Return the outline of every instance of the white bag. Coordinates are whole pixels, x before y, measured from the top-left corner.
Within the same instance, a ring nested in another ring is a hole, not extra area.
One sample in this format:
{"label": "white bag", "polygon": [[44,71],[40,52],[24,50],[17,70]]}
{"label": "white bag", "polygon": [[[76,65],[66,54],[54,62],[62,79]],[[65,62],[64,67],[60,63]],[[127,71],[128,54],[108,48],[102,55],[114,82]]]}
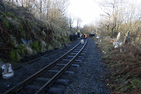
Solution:
{"label": "white bag", "polygon": [[81,44],[84,44],[84,39],[81,39]]}
{"label": "white bag", "polygon": [[7,79],[13,76],[14,74],[14,70],[13,72],[12,67],[10,63],[6,63],[4,64],[3,64],[1,68],[2,68],[2,77],[5,79]]}

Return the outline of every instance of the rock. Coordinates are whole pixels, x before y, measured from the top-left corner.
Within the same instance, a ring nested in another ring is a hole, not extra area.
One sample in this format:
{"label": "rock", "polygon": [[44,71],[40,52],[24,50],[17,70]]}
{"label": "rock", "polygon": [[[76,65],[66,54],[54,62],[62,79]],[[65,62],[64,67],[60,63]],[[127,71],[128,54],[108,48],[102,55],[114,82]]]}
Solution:
{"label": "rock", "polygon": [[23,39],[25,38],[21,38],[22,41],[25,46],[26,44],[26,40]]}
{"label": "rock", "polygon": [[33,50],[33,54],[36,54],[38,52],[35,50]]}
{"label": "rock", "polygon": [[58,48],[54,48],[54,50],[58,50]]}
{"label": "rock", "polygon": [[109,87],[110,85],[108,82],[106,86]]}
{"label": "rock", "polygon": [[42,47],[41,49],[41,53],[42,52],[46,51],[45,47]]}
{"label": "rock", "polygon": [[11,35],[10,36],[10,42],[15,48],[16,46],[17,42],[16,44],[16,38]]}
{"label": "rock", "polygon": [[3,0],[0,0],[0,12],[4,11],[4,5],[2,1]]}
{"label": "rock", "polygon": [[39,53],[41,56],[46,54],[46,52],[39,52]]}
{"label": "rock", "polygon": [[26,62],[28,62],[28,59],[26,58],[22,58],[20,61],[21,63]]}
{"label": "rock", "polygon": [[28,40],[27,43],[27,45],[30,45],[32,42],[32,40]]}
{"label": "rock", "polygon": [[47,50],[45,49],[46,47],[46,43],[42,40],[40,39],[41,47],[41,51],[43,52]]}
{"label": "rock", "polygon": [[4,63],[0,58],[0,68]]}
{"label": "rock", "polygon": [[21,58],[19,54],[20,53],[16,53],[17,58],[18,62]]}
{"label": "rock", "polygon": [[42,33],[41,33],[43,37],[46,37],[46,34],[43,29]]}
{"label": "rock", "polygon": [[53,35],[51,42],[52,41],[54,41],[55,40]]}
{"label": "rock", "polygon": [[7,87],[10,87],[10,85],[7,85]]}
{"label": "rock", "polygon": [[53,48],[54,47],[50,44],[48,47],[48,50],[52,50]]}
{"label": "rock", "polygon": [[28,41],[23,38],[21,38],[22,41],[24,45],[28,46],[28,45],[32,43],[32,40],[28,40]]}
{"label": "rock", "polygon": [[26,46],[26,49],[28,54],[32,54],[33,52],[33,51],[30,47]]}
{"label": "rock", "polygon": [[107,80],[104,82],[109,83],[109,79],[105,79]]}

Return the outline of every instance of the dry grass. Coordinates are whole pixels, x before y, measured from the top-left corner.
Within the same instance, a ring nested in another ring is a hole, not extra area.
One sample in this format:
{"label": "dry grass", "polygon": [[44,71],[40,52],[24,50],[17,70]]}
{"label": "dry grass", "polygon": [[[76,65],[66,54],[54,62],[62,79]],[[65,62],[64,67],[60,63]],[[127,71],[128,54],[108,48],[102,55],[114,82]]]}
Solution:
{"label": "dry grass", "polygon": [[[111,88],[111,94],[141,94],[141,48],[140,50],[141,45],[137,44],[136,45],[128,44],[121,46],[127,51],[123,52],[120,52],[120,47],[116,49],[114,49],[112,42],[111,44],[108,38],[108,40],[104,39],[98,39],[98,41],[101,40],[103,41],[99,43],[98,47],[101,48],[101,52],[104,51],[106,51],[106,53],[103,57],[103,61],[109,66],[111,73],[107,79],[111,81],[106,82],[106,84],[110,84],[108,86],[108,88]],[[96,38],[95,41],[97,41]]]}

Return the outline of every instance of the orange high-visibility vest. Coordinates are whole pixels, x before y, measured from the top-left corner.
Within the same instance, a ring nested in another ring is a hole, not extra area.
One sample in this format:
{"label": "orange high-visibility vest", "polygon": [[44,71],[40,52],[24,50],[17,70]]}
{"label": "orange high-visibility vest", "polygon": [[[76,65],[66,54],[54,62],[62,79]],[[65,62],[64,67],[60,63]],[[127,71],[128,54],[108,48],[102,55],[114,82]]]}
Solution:
{"label": "orange high-visibility vest", "polygon": [[84,35],[86,39],[87,37],[86,33],[85,35]]}

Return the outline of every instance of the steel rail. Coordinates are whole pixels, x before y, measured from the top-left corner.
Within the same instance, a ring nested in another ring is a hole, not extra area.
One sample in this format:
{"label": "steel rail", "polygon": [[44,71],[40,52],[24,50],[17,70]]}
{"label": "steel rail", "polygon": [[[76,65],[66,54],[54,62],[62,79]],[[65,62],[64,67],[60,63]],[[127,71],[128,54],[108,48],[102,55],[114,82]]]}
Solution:
{"label": "steel rail", "polygon": [[23,88],[25,84],[29,83],[31,80],[38,76],[48,68],[50,68],[52,66],[58,61],[67,55],[71,52],[78,46],[80,45],[80,41],[76,46],[71,49],[63,55],[57,59],[52,62],[48,65],[43,68],[32,75],[21,82],[15,86],[11,88],[2,94],[7,94],[16,92]]}
{"label": "steel rail", "polygon": [[83,50],[87,43],[87,39],[85,43],[83,46],[79,51],[67,64],[57,73],[47,82],[34,94],[39,94],[37,93],[41,92],[41,89],[42,91],[45,87],[49,88],[48,87],[55,82],[55,80],[57,80],[62,74],[70,65],[81,52]]}

